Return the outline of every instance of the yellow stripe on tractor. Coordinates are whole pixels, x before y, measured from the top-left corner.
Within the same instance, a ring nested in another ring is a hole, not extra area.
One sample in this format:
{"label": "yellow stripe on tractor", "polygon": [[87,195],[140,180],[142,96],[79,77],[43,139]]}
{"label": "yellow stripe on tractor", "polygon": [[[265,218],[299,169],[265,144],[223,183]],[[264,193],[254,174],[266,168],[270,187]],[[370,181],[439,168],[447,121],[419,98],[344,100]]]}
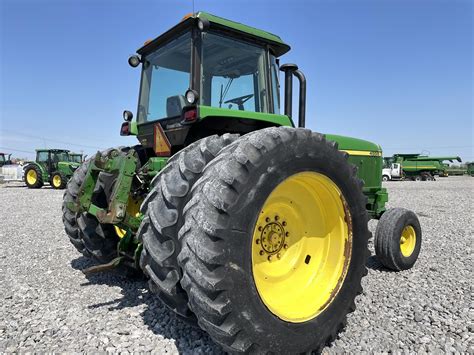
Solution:
{"label": "yellow stripe on tractor", "polygon": [[370,151],[352,150],[340,150],[347,153],[350,155],[361,156],[373,156],[377,157],[382,156],[382,152],[380,151]]}

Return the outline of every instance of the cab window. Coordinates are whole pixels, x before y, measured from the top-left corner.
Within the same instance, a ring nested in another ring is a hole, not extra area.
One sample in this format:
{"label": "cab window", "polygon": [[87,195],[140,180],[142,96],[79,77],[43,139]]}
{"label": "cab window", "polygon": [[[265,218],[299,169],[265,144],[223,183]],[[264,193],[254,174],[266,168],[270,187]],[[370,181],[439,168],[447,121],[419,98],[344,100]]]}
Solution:
{"label": "cab window", "polygon": [[269,94],[266,81],[267,58],[265,49],[245,42],[211,33],[203,33],[202,44],[202,62],[201,105],[244,111],[259,112],[269,112],[268,98]]}

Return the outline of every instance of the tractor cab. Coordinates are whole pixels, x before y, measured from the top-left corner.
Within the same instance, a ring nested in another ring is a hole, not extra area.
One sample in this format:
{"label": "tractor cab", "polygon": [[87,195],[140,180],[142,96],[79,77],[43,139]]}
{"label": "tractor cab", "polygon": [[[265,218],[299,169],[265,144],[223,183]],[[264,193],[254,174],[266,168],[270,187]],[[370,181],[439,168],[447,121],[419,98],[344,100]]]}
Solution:
{"label": "tractor cab", "polygon": [[49,171],[53,171],[58,170],[58,166],[60,162],[70,162],[69,154],[69,150],[51,149],[49,150],[36,150],[36,161],[38,164],[43,166],[43,168]]}
{"label": "tractor cab", "polygon": [[[202,12],[183,18],[180,23],[152,41],[148,41],[135,55],[129,58],[129,64],[134,67],[142,65],[141,83],[136,123],[131,124],[132,114],[126,110],[124,117],[126,121],[121,130],[121,135],[136,134],[143,146],[153,148],[158,155],[170,155],[195,140],[211,134],[228,132],[245,133],[271,126],[295,126],[291,118],[291,101],[285,109],[285,115],[280,114],[280,90],[278,57],[289,51],[290,47],[277,36],[261,30]],[[293,73],[304,82],[304,77],[295,65],[286,65],[281,69],[286,71],[291,80]],[[304,101],[304,92],[299,101]]]}
{"label": "tractor cab", "polygon": [[0,153],[0,167],[11,164],[11,155],[13,154]]}
{"label": "tractor cab", "polygon": [[71,162],[73,162],[77,163],[82,164],[83,160],[83,155],[79,153],[74,153],[70,152],[69,154],[69,158]]}

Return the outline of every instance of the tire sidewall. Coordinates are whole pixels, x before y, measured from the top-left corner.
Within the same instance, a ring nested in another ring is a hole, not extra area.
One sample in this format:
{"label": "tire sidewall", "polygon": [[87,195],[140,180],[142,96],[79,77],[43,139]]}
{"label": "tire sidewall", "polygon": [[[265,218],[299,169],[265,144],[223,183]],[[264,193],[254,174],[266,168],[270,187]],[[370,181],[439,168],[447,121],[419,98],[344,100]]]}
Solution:
{"label": "tire sidewall", "polygon": [[[233,274],[230,278],[236,283],[228,296],[240,311],[238,316],[244,321],[248,321],[257,329],[272,330],[260,338],[252,340],[273,351],[304,351],[312,348],[313,344],[320,344],[339,327],[354,299],[360,286],[360,281],[366,260],[367,242],[367,218],[365,206],[361,205],[361,190],[355,179],[351,179],[351,168],[342,154],[333,148],[314,152],[312,156],[300,154],[298,147],[290,147],[282,145],[272,151],[270,159],[252,171],[249,179],[239,192],[239,197],[228,214],[235,216],[234,223],[228,230],[233,230],[231,262],[235,266],[228,268],[228,272]],[[260,298],[254,281],[252,267],[252,253],[253,231],[259,214],[267,198],[276,186],[290,176],[305,171],[318,172],[330,178],[339,188],[350,207],[353,229],[353,240],[351,261],[343,284],[338,294],[327,308],[314,319],[300,323],[290,323],[280,319],[268,310]],[[298,344],[300,349],[288,348],[289,344]]]}

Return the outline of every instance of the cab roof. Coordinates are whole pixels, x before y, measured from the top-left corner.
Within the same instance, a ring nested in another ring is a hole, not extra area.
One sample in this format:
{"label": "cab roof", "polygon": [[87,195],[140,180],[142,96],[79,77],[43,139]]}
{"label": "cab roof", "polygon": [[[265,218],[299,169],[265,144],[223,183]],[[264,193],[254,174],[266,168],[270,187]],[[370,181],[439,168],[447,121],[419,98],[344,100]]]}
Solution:
{"label": "cab roof", "polygon": [[273,54],[278,57],[286,53],[290,50],[290,46],[287,44],[278,36],[269,32],[233,21],[229,20],[204,12],[196,12],[196,13],[185,16],[182,21],[161,35],[150,41],[147,41],[144,46],[137,50],[137,54],[146,54],[153,50],[158,46],[174,38],[180,33],[194,25],[198,19],[204,19],[209,21],[210,29],[228,31],[246,39],[253,40],[269,46]]}
{"label": "cab roof", "polygon": [[65,152],[69,153],[69,150],[63,149],[48,149],[45,148],[41,149],[35,149],[36,152],[50,151],[53,152]]}

